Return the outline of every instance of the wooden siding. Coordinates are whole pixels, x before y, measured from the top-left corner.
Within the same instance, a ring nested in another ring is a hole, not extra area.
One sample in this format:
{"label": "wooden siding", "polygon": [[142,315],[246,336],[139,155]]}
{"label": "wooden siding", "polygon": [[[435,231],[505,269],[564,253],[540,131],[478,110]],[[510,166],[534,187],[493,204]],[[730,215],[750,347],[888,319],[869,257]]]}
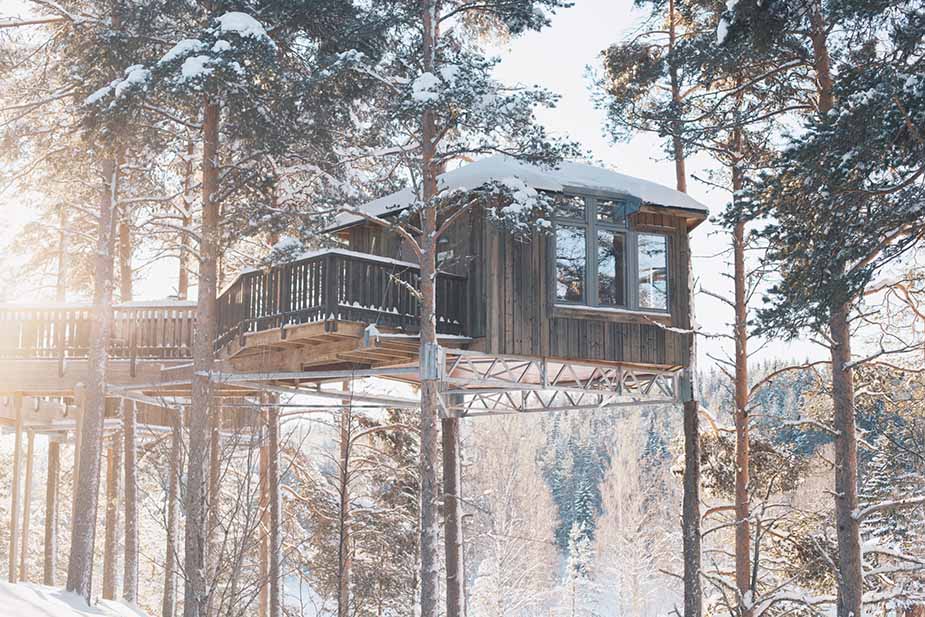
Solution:
{"label": "wooden siding", "polygon": [[[638,212],[631,218],[631,230],[663,233],[669,237],[669,312],[663,318],[630,311],[618,313],[555,306],[551,284],[554,279],[551,236],[539,232],[529,241],[520,241],[493,226],[477,209],[453,226],[453,243],[475,257],[444,265],[444,269],[467,277],[467,306],[464,333],[476,340],[471,347],[489,353],[678,366],[686,365],[688,353],[687,336],[666,330],[663,326],[689,329],[687,221],[683,217],[650,212]],[[343,233],[352,250],[367,251],[394,258],[402,257],[397,238],[369,225],[357,225]]]}

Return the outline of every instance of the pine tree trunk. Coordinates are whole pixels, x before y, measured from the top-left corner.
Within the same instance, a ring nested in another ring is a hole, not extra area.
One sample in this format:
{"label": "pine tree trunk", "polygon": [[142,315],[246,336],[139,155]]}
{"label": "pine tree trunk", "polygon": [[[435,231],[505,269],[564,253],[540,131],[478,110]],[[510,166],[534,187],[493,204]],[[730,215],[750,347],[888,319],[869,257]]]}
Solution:
{"label": "pine tree trunk", "polygon": [[193,361],[194,371],[189,423],[189,442],[187,466],[186,521],[184,551],[185,586],[184,591],[184,617],[207,617],[207,590],[205,553],[207,537],[206,514],[207,465],[209,453],[209,414],[212,391],[210,377],[213,369],[216,309],[216,281],[219,246],[219,215],[216,201],[218,178],[218,150],[220,111],[218,104],[205,97],[204,102],[202,174],[202,220],[196,317],[193,332]]}
{"label": "pine tree trunk", "polygon": [[32,487],[34,464],[34,433],[31,429],[27,434],[26,467],[24,486],[22,528],[21,547],[19,569],[19,581],[28,583],[29,560],[31,556],[30,543],[30,531],[31,515]]}
{"label": "pine tree trunk", "polygon": [[269,513],[268,460],[269,456],[266,432],[263,432],[259,453],[259,493],[260,519],[258,527],[260,536],[259,551],[259,582],[258,605],[258,617],[268,617],[269,605],[269,590],[268,586],[269,572],[268,554],[269,550]]}
{"label": "pine tree trunk", "polygon": [[[209,567],[210,578],[216,577],[219,569],[219,561],[221,557],[221,543],[218,537],[219,517],[221,505],[220,484],[220,478],[221,444],[220,437],[222,410],[220,401],[213,398],[210,404],[210,413],[209,466],[207,532],[206,554],[204,558]],[[214,615],[212,603],[213,599],[211,595],[207,604],[207,615]]]}
{"label": "pine tree trunk", "polygon": [[63,303],[66,301],[67,291],[68,257],[68,240],[67,227],[68,223],[67,214],[65,209],[62,205],[59,210],[59,228],[56,285],[56,302]]}
{"label": "pine tree trunk", "polygon": [[136,603],[138,599],[138,542],[136,456],[136,424],[137,414],[135,401],[123,398],[122,404],[124,451],[124,505],[125,511],[124,534],[123,590],[122,597],[129,602]]}
{"label": "pine tree trunk", "polygon": [[[433,201],[437,191],[436,178],[435,145],[436,133],[434,113],[428,110],[422,114],[422,195],[424,206],[421,211],[422,229],[420,268],[421,281],[420,358],[422,366],[420,432],[420,577],[421,617],[436,617],[438,613],[438,492],[436,471],[438,458],[438,382],[436,376],[437,348],[435,311],[436,243],[436,208]],[[424,38],[423,67],[425,72],[433,72],[436,38],[434,18],[435,7],[432,0],[421,0]]]}
{"label": "pine tree trunk", "polygon": [[280,480],[280,446],[279,423],[279,408],[272,396],[268,410],[268,467],[270,524],[269,543],[269,617],[281,617],[282,613],[281,584],[281,519]]}
{"label": "pine tree trunk", "polygon": [[107,491],[105,512],[102,597],[106,599],[116,599],[117,536],[119,521],[119,504],[122,444],[117,432],[107,452],[107,468],[106,485]]}
{"label": "pine tree trunk", "polygon": [[181,410],[177,410],[171,430],[171,445],[168,472],[168,483],[166,523],[167,523],[165,549],[164,583],[162,603],[162,617],[174,617],[176,601],[176,565],[178,557],[177,545],[178,509],[178,488],[180,472],[182,468],[182,432],[183,422]]}
{"label": "pine tree trunk", "polygon": [[[350,585],[352,561],[351,556],[351,538],[350,485],[350,466],[352,414],[349,400],[344,400],[340,418],[340,496],[339,519],[338,566],[338,617],[350,617]],[[344,382],[344,391],[349,390],[349,383]]]}
{"label": "pine tree trunk", "polygon": [[863,576],[859,521],[855,519],[854,513],[858,508],[858,459],[855,414],[853,370],[847,366],[851,359],[851,344],[848,318],[849,306],[845,304],[834,308],[830,321],[833,401],[834,406],[835,452],[835,498],[838,553],[837,612],[838,617],[856,617],[862,615]]}
{"label": "pine tree trunk", "polygon": [[19,530],[20,490],[21,484],[20,479],[22,467],[22,438],[24,422],[23,417],[23,398],[21,393],[15,393],[14,398],[14,408],[16,416],[16,423],[14,431],[14,445],[10,517],[10,530],[8,564],[8,582],[17,583],[18,563],[17,556],[19,548]]}
{"label": "pine tree trunk", "polygon": [[[847,365],[851,362],[851,335],[848,320],[850,305],[842,298],[833,298],[829,324],[831,343],[833,404],[835,429],[837,433],[835,441],[835,499],[838,553],[837,594],[837,617],[858,617],[862,614],[863,578],[859,522],[852,516],[858,505],[858,471],[853,372]],[[815,0],[810,13],[810,36],[813,49],[813,61],[817,86],[818,110],[821,117],[827,116],[834,106],[833,84],[827,42],[827,30],[821,0]],[[843,270],[835,275],[845,276]]]}
{"label": "pine tree trunk", "polygon": [[107,346],[111,336],[112,324],[113,257],[112,219],[118,183],[118,172],[116,159],[108,159],[102,165],[103,186],[100,198],[97,246],[94,261],[94,294],[85,402],[81,419],[79,464],[66,589],[83,597],[89,602],[91,596],[93,555],[97,519],[103,423],[105,413],[108,352]]}
{"label": "pine tree trunk", "polygon": [[183,230],[180,235],[178,283],[178,298],[185,301],[188,297],[189,281],[190,235],[188,231],[192,224],[192,216],[193,198],[191,192],[193,173],[194,142],[192,140],[188,142],[184,172],[181,221]]}
{"label": "pine tree trunk", "polygon": [[119,217],[118,233],[119,239],[119,270],[120,302],[131,302],[133,298],[132,241],[131,230],[128,219],[128,213],[125,207],[120,208]]}
{"label": "pine tree trunk", "polygon": [[[681,136],[681,123],[677,120],[673,120],[671,124],[672,128],[672,145],[676,176],[676,190],[687,193],[686,171],[686,160],[683,143]],[[680,108],[681,101],[680,84],[677,66],[672,62],[669,67],[669,76],[671,88],[672,100],[676,110]],[[669,0],[668,14],[669,36],[669,56],[673,52],[676,41],[676,21],[675,0]]]}
{"label": "pine tree trunk", "polygon": [[48,457],[46,481],[45,517],[44,534],[44,557],[43,584],[47,586],[54,586],[57,566],[57,549],[58,509],[59,495],[58,486],[60,471],[60,443],[55,440],[50,440],[48,446]]}
{"label": "pine tree trunk", "polygon": [[[735,495],[735,545],[736,585],[739,595],[739,613],[741,617],[749,617],[753,614],[751,594],[750,531],[749,470],[749,457],[748,378],[746,283],[745,266],[745,222],[737,222],[733,232],[734,263],[735,347],[735,378],[734,387],[736,444]],[[733,189],[737,192],[741,187],[741,178],[737,166],[733,171]]]}
{"label": "pine tree trunk", "polygon": [[443,475],[444,509],[445,529],[444,533],[446,580],[446,617],[460,617],[465,614],[464,599],[464,573],[462,559],[462,524],[460,452],[460,418],[442,418],[443,456]]}

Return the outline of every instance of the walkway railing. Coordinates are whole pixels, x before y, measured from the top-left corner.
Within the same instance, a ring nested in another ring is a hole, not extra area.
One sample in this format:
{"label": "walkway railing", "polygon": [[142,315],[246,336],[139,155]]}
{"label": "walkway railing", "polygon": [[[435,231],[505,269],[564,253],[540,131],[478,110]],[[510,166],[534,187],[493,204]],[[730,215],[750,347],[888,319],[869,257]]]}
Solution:
{"label": "walkway railing", "polygon": [[[88,355],[90,345],[92,308],[88,305],[0,305],[0,358],[82,358]],[[190,359],[195,302],[164,301],[120,304],[114,307],[113,329],[109,346],[110,357],[117,359]]]}
{"label": "walkway railing", "polygon": [[[219,348],[245,333],[284,327],[288,325],[339,320],[369,323],[400,328],[416,333],[419,327],[420,307],[417,291],[420,287],[420,269],[414,264],[351,251],[332,249],[311,254],[297,260],[265,269],[242,272],[218,298],[218,331],[216,344]],[[447,334],[464,334],[466,277],[439,272],[436,283],[438,333]]]}

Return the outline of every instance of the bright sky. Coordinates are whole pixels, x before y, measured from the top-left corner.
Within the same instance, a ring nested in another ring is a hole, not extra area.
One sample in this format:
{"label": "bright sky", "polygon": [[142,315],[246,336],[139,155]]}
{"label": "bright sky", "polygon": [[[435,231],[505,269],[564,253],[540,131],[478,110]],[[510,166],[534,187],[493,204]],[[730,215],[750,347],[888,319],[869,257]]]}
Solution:
{"label": "bright sky", "polygon": [[[497,76],[510,83],[538,84],[557,92],[562,98],[556,110],[541,113],[541,119],[550,130],[570,136],[589,150],[595,159],[624,173],[674,186],[674,171],[672,161],[666,159],[657,138],[643,134],[629,143],[612,144],[603,134],[604,116],[592,104],[586,67],[598,63],[598,53],[633,28],[640,15],[633,7],[631,0],[577,0],[576,5],[555,15],[551,28],[516,39],[498,51],[502,59]],[[727,297],[731,297],[731,281],[721,273],[732,271],[725,257],[715,256],[729,246],[729,240],[723,232],[707,221],[695,231],[692,238],[695,273],[703,287]],[[162,298],[174,292],[175,265],[171,262],[163,263],[142,274],[143,278],[137,286],[140,299]],[[697,299],[697,318],[705,332],[729,332],[730,310],[717,300],[700,293]],[[802,341],[766,345],[759,357],[794,359],[820,356],[820,349]],[[0,242],[29,217],[28,207],[13,196],[0,197],[0,207],[7,212],[7,224],[0,228]],[[713,189],[691,178],[688,191],[717,214],[729,200],[729,193]],[[699,354],[704,365],[713,363],[706,355],[722,355],[723,344],[716,339],[701,339]],[[691,175],[701,175],[712,164],[708,159],[696,158],[687,164]],[[6,10],[19,3],[0,0],[0,16],[22,12]]]}

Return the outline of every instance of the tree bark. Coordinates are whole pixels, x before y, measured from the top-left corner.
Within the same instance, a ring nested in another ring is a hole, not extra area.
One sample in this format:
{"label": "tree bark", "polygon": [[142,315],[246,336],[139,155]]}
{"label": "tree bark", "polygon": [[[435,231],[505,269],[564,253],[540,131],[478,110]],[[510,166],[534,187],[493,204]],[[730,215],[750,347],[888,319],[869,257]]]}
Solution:
{"label": "tree bark", "polygon": [[107,458],[107,491],[105,512],[102,597],[106,599],[116,599],[117,536],[119,521],[119,504],[122,444],[118,432],[113,437],[113,442],[108,449]]}
{"label": "tree bark", "polygon": [[[851,306],[843,296],[833,298],[829,322],[831,342],[833,404],[835,429],[837,433],[835,441],[835,497],[838,555],[837,590],[837,617],[857,617],[862,615],[863,591],[863,576],[860,543],[860,525],[853,515],[858,506],[858,470],[853,371],[848,365],[851,361],[851,336],[848,318]],[[827,31],[821,0],[815,0],[810,13],[810,35],[813,51],[813,62],[816,75],[818,108],[819,115],[825,118],[834,106],[833,84],[827,42]],[[844,276],[843,269],[835,275]]]}
{"label": "tree bark", "polygon": [[281,504],[279,487],[280,483],[280,446],[279,423],[279,408],[272,396],[267,410],[268,418],[268,467],[270,524],[269,541],[269,617],[281,617],[282,612],[281,595]]}
{"label": "tree bark", "polygon": [[22,443],[23,423],[22,410],[23,402],[21,393],[15,393],[14,398],[14,408],[16,416],[14,452],[12,475],[12,482],[10,516],[10,536],[8,570],[8,582],[17,583],[17,553],[19,549],[19,522],[21,474],[22,462]]}
{"label": "tree bark", "polygon": [[131,302],[133,299],[132,238],[131,229],[128,218],[129,214],[124,205],[119,212],[119,223],[118,227],[119,245],[119,268],[120,302]]}
{"label": "tree bark", "polygon": [[124,454],[124,506],[125,512],[124,539],[123,588],[122,596],[127,602],[137,603],[138,597],[138,557],[137,494],[136,461],[136,405],[134,401],[123,398],[122,403]]}
{"label": "tree bark", "polygon": [[[436,125],[433,111],[427,109],[422,115],[422,196],[424,205],[421,212],[422,228],[420,268],[421,278],[420,353],[421,364],[420,467],[420,589],[421,617],[436,617],[438,612],[438,491],[436,470],[438,458],[438,397],[436,320],[435,316],[436,238],[436,208],[433,202],[437,192],[436,175]],[[433,72],[436,40],[435,6],[433,0],[422,0],[423,46],[423,67],[425,72]]]}
{"label": "tree bark", "polygon": [[[209,564],[209,570],[211,578],[217,576],[221,554],[221,543],[218,538],[217,533],[219,524],[220,504],[220,472],[221,448],[220,435],[222,411],[220,402],[214,398],[210,403],[210,412],[209,467],[207,533],[207,552],[204,560]],[[207,615],[213,615],[212,598],[210,594],[207,609]]]}
{"label": "tree bark", "polygon": [[177,540],[178,494],[179,475],[182,468],[182,429],[183,425],[182,410],[178,409],[171,430],[171,445],[168,472],[168,488],[166,510],[166,537],[164,575],[164,585],[162,603],[162,617],[174,617],[176,601],[176,564],[178,559]]}
{"label": "tree bark", "polygon": [[848,320],[850,305],[842,304],[834,308],[830,320],[833,402],[834,406],[835,450],[835,498],[838,556],[837,591],[837,617],[856,617],[862,614],[863,576],[859,521],[853,517],[858,508],[858,460],[855,413],[853,368],[847,367],[851,360],[851,337]]}
{"label": "tree bark", "polygon": [[67,228],[68,222],[66,209],[62,205],[59,209],[59,224],[58,247],[57,266],[56,289],[56,302],[62,303],[66,302],[67,292],[68,254],[68,239]]}
{"label": "tree bark", "polygon": [[[344,400],[340,416],[340,460],[339,464],[340,488],[338,562],[338,617],[350,617],[350,586],[352,559],[351,548],[350,467],[352,428],[352,417],[351,404],[350,400]],[[344,382],[343,387],[344,391],[349,391],[349,382]]]}
{"label": "tree bark", "polygon": [[[739,595],[739,612],[741,617],[750,617],[753,613],[753,599],[747,602],[746,598],[751,598],[751,566],[749,472],[749,450],[748,385],[747,321],[745,255],[745,222],[736,222],[733,232],[734,266],[734,295],[735,317],[734,333],[735,345],[735,379],[734,386],[736,446],[735,493],[735,545],[736,585]],[[741,174],[736,164],[733,169],[733,187],[735,195],[742,187]]]}
{"label": "tree bark", "polygon": [[102,166],[103,187],[100,197],[98,233],[94,270],[94,292],[86,393],[86,400],[81,418],[79,466],[66,589],[84,597],[89,603],[92,583],[93,549],[96,531],[103,423],[105,413],[108,348],[112,326],[113,254],[112,221],[118,186],[118,162],[113,158],[105,161]]}
{"label": "tree bark", "polygon": [[444,529],[446,584],[446,617],[460,617],[465,614],[464,573],[462,558],[462,519],[461,496],[460,441],[460,420],[455,417],[442,418],[443,457]]}
{"label": "tree bark", "polygon": [[[686,160],[683,142],[681,136],[681,123],[677,120],[673,120],[671,124],[672,128],[672,145],[676,176],[676,187],[678,191],[687,193],[686,169]],[[680,89],[680,82],[676,63],[672,61],[669,65],[669,75],[673,106],[675,114],[679,113],[682,100]],[[672,57],[676,42],[676,21],[675,0],[669,0],[669,13],[668,17],[669,33],[669,57]]]}
{"label": "tree bark", "polygon": [[269,550],[269,522],[268,449],[266,432],[261,441],[259,456],[260,521],[259,526],[260,539],[259,552],[259,579],[258,608],[258,617],[268,617],[269,605],[269,590],[268,586],[269,572],[268,554]]}
{"label": "tree bark", "polygon": [[24,485],[21,550],[19,568],[19,582],[28,582],[28,569],[30,553],[30,533],[31,513],[32,487],[34,463],[34,432],[30,429],[27,434],[26,467],[26,471]]}
{"label": "tree bark", "polygon": [[59,494],[58,488],[60,463],[60,445],[58,441],[50,440],[48,446],[48,456],[46,482],[45,516],[44,531],[44,561],[43,584],[47,586],[54,586],[57,561],[58,502]]}
{"label": "tree bark", "polygon": [[193,172],[194,141],[189,140],[187,148],[184,176],[182,206],[183,211],[181,216],[183,231],[180,235],[178,286],[178,298],[185,301],[188,297],[189,280],[190,235],[188,231],[192,224],[192,213],[193,201],[191,191]]}
{"label": "tree bark", "polygon": [[202,180],[202,200],[203,204],[197,306],[193,335],[193,359],[194,371],[189,423],[189,443],[187,467],[186,519],[184,557],[185,586],[184,591],[184,617],[206,617],[208,601],[205,558],[206,528],[206,481],[209,446],[209,413],[212,388],[210,378],[214,363],[214,339],[216,311],[216,279],[219,248],[219,222],[218,205],[216,201],[218,178],[218,148],[220,112],[218,104],[204,97]]}

